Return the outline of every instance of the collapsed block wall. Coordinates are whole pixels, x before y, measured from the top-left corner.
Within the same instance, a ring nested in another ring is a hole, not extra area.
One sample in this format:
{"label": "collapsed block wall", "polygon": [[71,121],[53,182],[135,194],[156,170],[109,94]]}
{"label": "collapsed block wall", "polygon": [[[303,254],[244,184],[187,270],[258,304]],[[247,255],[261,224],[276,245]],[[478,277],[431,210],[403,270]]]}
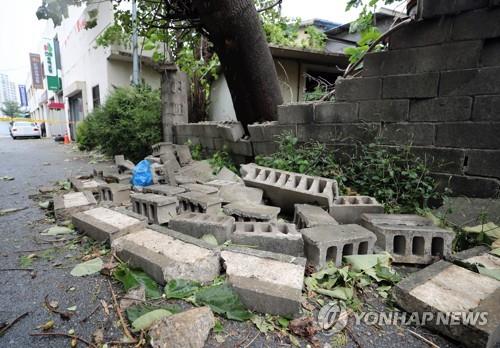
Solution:
{"label": "collapsed block wall", "polygon": [[414,152],[426,158],[429,166],[442,186],[450,187],[455,195],[465,195],[471,197],[497,197],[500,190],[500,0],[418,0],[417,21],[394,33],[390,39],[389,50],[368,54],[360,77],[336,80],[336,102],[284,105],[279,107],[278,122],[249,125],[250,140],[229,143],[223,140],[208,127],[199,125],[180,125],[176,127],[177,143],[183,143],[189,139],[211,150],[220,149],[224,146],[237,155],[248,156],[273,153],[276,149],[276,136],[287,130],[297,136],[300,141],[315,140],[329,144],[334,149],[353,151],[355,142],[372,142],[377,137],[384,146],[391,147],[412,144]]}

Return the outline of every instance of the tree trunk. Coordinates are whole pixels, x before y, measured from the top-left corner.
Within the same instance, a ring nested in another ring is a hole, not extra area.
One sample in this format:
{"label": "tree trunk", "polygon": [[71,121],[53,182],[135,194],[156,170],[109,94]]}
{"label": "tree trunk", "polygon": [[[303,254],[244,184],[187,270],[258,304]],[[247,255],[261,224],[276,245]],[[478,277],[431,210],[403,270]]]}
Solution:
{"label": "tree trunk", "polygon": [[203,28],[207,31],[221,62],[223,71],[227,81],[238,120],[245,126],[255,122],[276,120],[277,106],[283,102],[275,66],[269,49],[259,16],[255,8],[253,0],[194,0],[193,4],[200,17]]}

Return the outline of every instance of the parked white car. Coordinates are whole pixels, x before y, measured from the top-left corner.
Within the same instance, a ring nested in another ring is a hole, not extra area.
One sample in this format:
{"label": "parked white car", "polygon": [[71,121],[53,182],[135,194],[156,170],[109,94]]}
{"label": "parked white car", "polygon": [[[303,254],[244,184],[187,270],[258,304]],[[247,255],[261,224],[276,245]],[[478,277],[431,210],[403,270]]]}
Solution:
{"label": "parked white car", "polygon": [[15,139],[22,137],[32,137],[41,138],[41,132],[40,128],[36,123],[30,122],[21,121],[17,121],[12,124],[10,131],[12,138]]}

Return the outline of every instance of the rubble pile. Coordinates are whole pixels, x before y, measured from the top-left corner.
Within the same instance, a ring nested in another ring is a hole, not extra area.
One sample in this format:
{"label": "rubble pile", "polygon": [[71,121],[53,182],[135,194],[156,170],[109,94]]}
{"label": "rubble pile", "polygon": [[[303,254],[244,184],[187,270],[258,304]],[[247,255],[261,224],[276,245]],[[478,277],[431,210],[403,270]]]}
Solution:
{"label": "rubble pile", "polygon": [[[500,282],[445,261],[434,262],[451,255],[454,232],[435,226],[431,220],[420,216],[384,214],[384,208],[375,198],[362,196],[340,196],[336,180],[272,169],[252,164],[241,165],[241,178],[225,168],[215,175],[208,161],[193,161],[188,146],[162,143],[153,146],[153,153],[149,158],[154,184],[146,187],[130,187],[134,165],[122,156],[116,156],[116,172],[105,173],[96,171],[92,177],[70,178],[75,192],[55,198],[57,215],[71,216],[76,229],[96,240],[109,243],[118,256],[132,266],[140,268],[161,285],[176,279],[208,283],[223,273],[248,309],[258,312],[294,317],[299,315],[303,298],[304,277],[307,263],[318,270],[329,263],[340,267],[345,256],[373,254],[374,250],[388,252],[396,262],[425,265],[435,263],[401,282],[394,290],[396,301],[406,311],[421,312],[427,310],[447,312],[464,310],[474,311],[487,305],[499,307]],[[500,320],[492,316],[487,328],[479,329],[465,325],[441,333],[472,346],[465,338],[471,330],[480,342],[487,342]],[[154,329],[155,333],[167,329],[161,321]],[[462,295],[468,297],[466,302],[459,300]]]}

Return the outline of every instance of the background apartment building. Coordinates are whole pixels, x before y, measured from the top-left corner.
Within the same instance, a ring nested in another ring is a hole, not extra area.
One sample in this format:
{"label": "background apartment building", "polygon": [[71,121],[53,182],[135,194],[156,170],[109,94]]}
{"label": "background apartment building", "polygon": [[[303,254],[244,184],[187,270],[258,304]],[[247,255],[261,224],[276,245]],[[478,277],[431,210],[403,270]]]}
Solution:
{"label": "background apartment building", "polygon": [[16,85],[14,82],[10,81],[8,75],[4,74],[0,74],[0,105],[7,101],[18,101]]}
{"label": "background apartment building", "polygon": [[[130,85],[132,70],[131,48],[122,46],[98,47],[96,41],[106,28],[113,23],[113,8],[111,2],[101,2],[93,5],[70,8],[69,17],[62,22],[61,26],[55,28],[49,20],[40,45],[40,51],[35,53],[40,54],[44,70],[43,88],[36,88],[30,79],[28,86],[28,95],[30,112],[33,118],[46,121],[48,136],[63,135],[68,132],[72,139],[76,139],[76,129],[78,122],[82,121],[92,110],[102,104],[113,88]],[[146,51],[141,58],[141,79],[147,84],[154,88],[160,88],[161,74],[156,71],[150,55]],[[86,29],[86,24],[89,17],[89,11],[98,9],[97,25],[90,29]],[[53,55],[52,60],[47,57],[47,46],[52,44]],[[48,62],[52,68],[52,72],[48,72]]]}

